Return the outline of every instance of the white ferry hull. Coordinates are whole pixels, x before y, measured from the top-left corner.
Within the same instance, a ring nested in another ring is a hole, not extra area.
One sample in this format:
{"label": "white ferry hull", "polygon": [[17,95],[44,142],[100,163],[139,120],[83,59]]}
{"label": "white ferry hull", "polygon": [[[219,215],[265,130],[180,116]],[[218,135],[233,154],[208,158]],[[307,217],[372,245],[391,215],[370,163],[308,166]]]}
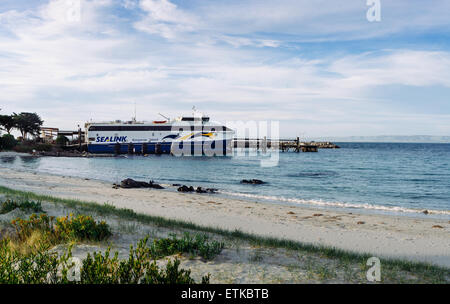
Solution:
{"label": "white ferry hull", "polygon": [[199,124],[186,122],[164,123],[90,123],[86,125],[86,136],[88,152],[93,153],[122,154],[126,153],[145,154],[200,155],[228,155],[231,151],[232,139],[234,132],[222,125],[208,121]]}

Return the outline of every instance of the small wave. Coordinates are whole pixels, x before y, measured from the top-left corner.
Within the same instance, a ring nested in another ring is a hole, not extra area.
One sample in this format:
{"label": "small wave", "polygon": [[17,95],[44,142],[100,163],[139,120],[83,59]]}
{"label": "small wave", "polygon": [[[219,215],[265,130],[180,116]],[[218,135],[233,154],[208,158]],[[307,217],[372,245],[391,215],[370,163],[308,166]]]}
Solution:
{"label": "small wave", "polygon": [[299,177],[316,178],[320,178],[337,176],[338,174],[337,172],[329,171],[324,171],[320,172],[301,172],[289,174],[285,175],[288,177]]}
{"label": "small wave", "polygon": [[[376,210],[390,212],[418,213],[423,213],[423,209],[418,209],[408,208],[397,206],[390,206],[376,205],[365,203],[353,203],[335,202],[331,202],[319,200],[310,200],[294,198],[290,198],[274,196],[270,196],[258,195],[254,194],[229,192],[223,191],[218,192],[225,195],[233,196],[272,201],[286,202],[291,203],[297,204],[317,206],[324,207],[347,208],[352,209],[361,209]],[[431,214],[450,215],[450,211],[444,210],[433,210],[427,209]]]}
{"label": "small wave", "polygon": [[168,178],[158,177],[160,178],[155,178],[156,182],[158,180],[167,182],[178,183],[176,184],[185,183],[211,183],[211,180],[203,179],[191,179],[175,178]]}

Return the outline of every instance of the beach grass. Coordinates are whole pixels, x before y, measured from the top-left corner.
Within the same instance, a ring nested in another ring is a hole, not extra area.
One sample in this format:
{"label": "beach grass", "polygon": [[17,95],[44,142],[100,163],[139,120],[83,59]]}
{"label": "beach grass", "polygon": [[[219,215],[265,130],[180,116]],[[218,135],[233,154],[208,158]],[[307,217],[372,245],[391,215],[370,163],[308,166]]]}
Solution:
{"label": "beach grass", "polygon": [[[239,230],[228,230],[216,227],[211,227],[199,225],[192,222],[165,218],[163,217],[137,213],[131,209],[123,208],[118,208],[109,204],[101,204],[94,202],[90,202],[73,199],[62,198],[39,194],[31,192],[12,189],[4,186],[0,186],[0,193],[7,195],[17,196],[24,199],[50,202],[64,205],[66,207],[94,213],[104,216],[115,216],[121,219],[128,220],[170,229],[179,230],[185,229],[198,232],[214,234],[232,240],[236,240],[245,241],[255,246],[261,246],[271,248],[280,248],[314,254],[324,258],[335,259],[339,264],[344,266],[350,263],[355,263],[364,267],[367,260],[374,255],[367,253],[357,253],[333,247],[320,246],[286,239],[270,237],[247,233]],[[389,258],[380,257],[384,273],[389,274],[389,279],[400,280],[400,273],[411,273],[420,278],[425,283],[448,283],[450,276],[450,269],[428,263]],[[321,274],[326,278],[331,275],[326,271],[322,269]]]}
{"label": "beach grass", "polygon": [[18,202],[11,200],[7,200],[5,201],[0,203],[0,214],[3,214],[8,213],[13,210],[18,209],[24,211],[43,212],[42,207],[40,202],[36,202],[25,200],[20,201]]}

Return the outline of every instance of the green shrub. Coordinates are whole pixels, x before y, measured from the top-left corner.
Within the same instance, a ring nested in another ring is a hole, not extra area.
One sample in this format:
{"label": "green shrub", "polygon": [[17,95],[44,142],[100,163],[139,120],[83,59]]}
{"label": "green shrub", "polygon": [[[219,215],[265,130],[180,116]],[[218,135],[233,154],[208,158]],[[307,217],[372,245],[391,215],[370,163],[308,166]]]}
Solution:
{"label": "green shrub", "polygon": [[[179,268],[180,260],[169,261],[164,269],[160,269],[148,254],[148,248],[145,240],[139,243],[136,249],[130,248],[130,256],[128,260],[119,260],[117,252],[111,257],[109,247],[105,254],[95,252],[84,259],[80,270],[80,279],[78,283],[85,284],[194,284],[195,280],[190,277],[191,271]],[[58,284],[71,283],[68,278],[68,273],[73,270],[74,263],[68,263],[71,256],[71,248],[65,253],[61,255],[55,252],[48,253],[48,246],[42,245],[37,252],[26,255],[20,255],[10,248],[10,239],[0,240],[0,284]],[[201,282],[205,284],[209,283],[210,275],[203,277]]]}
{"label": "green shrub", "polygon": [[[190,276],[192,270],[179,269],[180,262],[177,258],[173,262],[169,260],[166,266],[166,269],[159,271],[154,261],[151,265],[150,271],[146,272],[142,282],[144,284],[194,284],[195,282]],[[202,277],[202,283],[209,283],[209,277]]]}
{"label": "green shrub", "polygon": [[10,200],[5,200],[7,201],[2,202],[0,208],[0,214],[5,214],[10,212],[18,208],[18,204],[14,201]]}
{"label": "green shrub", "polygon": [[112,234],[107,223],[103,221],[97,223],[91,216],[79,215],[75,217],[71,214],[69,216],[56,218],[55,225],[54,222],[55,218],[44,214],[37,216],[36,214],[32,214],[28,220],[17,218],[10,223],[16,228],[17,237],[20,241],[24,242],[31,236],[34,231],[39,231],[43,233],[48,241],[53,244],[73,240],[83,241],[84,240],[101,241],[107,238]]}
{"label": "green shrub", "polygon": [[20,209],[23,211],[44,212],[42,208],[41,202],[37,201],[39,202],[30,201],[26,200],[28,201],[19,202],[19,209]]}
{"label": "green shrub", "polygon": [[34,147],[32,146],[36,151],[40,151],[47,152],[52,151],[53,147],[51,144],[41,143],[37,144]]}
{"label": "green shrub", "polygon": [[181,239],[179,240],[175,234],[171,234],[171,237],[162,239],[154,240],[153,244],[149,247],[154,257],[161,257],[175,254],[176,253],[187,253],[200,256],[207,260],[209,260],[213,258],[220,253],[224,246],[224,243],[215,241],[208,242],[209,239],[207,235],[201,234],[196,234],[193,238],[189,233],[185,233]]}
{"label": "green shrub", "polygon": [[56,218],[56,222],[55,231],[59,235],[64,239],[79,240],[84,240],[101,241],[107,238],[112,234],[108,225],[104,220],[98,223],[90,216],[83,215],[73,216],[71,213],[69,216]]}
{"label": "green shrub", "polygon": [[[111,258],[109,247],[105,254],[95,252],[91,257],[90,253],[83,262],[81,270],[81,283],[84,284],[193,284],[196,282],[190,277],[191,270],[179,269],[180,262],[177,258],[173,262],[169,260],[165,269],[159,269],[152,257],[151,253],[147,244],[147,237],[139,242],[135,249],[131,246],[128,260],[119,260],[117,251]],[[207,284],[210,276],[209,275],[202,278],[202,283]]]}
{"label": "green shrub", "polygon": [[[93,284],[193,284],[197,282],[191,277],[191,271],[179,267],[181,262],[177,259],[168,261],[166,267],[161,269],[156,263],[152,252],[147,244],[148,238],[139,241],[135,249],[130,245],[129,259],[119,260],[117,251],[112,257],[109,248],[104,254],[96,252],[87,255],[85,259],[81,261],[80,282],[70,282],[67,274],[75,272],[74,263],[69,262],[72,255],[70,246],[65,253],[60,255],[56,252],[49,252],[50,245],[46,242],[41,242],[35,251],[20,254],[12,247],[10,238],[0,239],[0,284],[59,284],[70,283]],[[41,214],[40,218],[35,216],[30,220],[20,222],[23,234],[37,228],[44,231],[52,231],[51,218]],[[201,278],[201,284],[208,284],[210,280],[210,274]]]}
{"label": "green shrub", "polygon": [[21,142],[12,149],[15,151],[21,153],[30,153],[34,151],[32,150],[48,152],[52,151],[53,147],[51,144],[41,143],[37,143],[30,141],[24,141],[26,142]]}
{"label": "green shrub", "polygon": [[8,199],[0,204],[0,214],[4,214],[9,213],[9,212],[18,208],[23,211],[43,212],[41,202],[28,201],[28,200],[20,202],[13,201]]}
{"label": "green shrub", "polygon": [[20,153],[29,153],[33,152],[34,148],[34,147],[22,144],[19,144],[13,148],[14,151]]}
{"label": "green shrub", "polygon": [[58,135],[56,139],[56,144],[60,146],[65,146],[69,140],[66,136],[62,135]]}
{"label": "green shrub", "polygon": [[100,252],[95,252],[91,255],[89,252],[87,256],[83,261],[81,270],[80,274],[81,284],[116,284],[120,282],[120,278],[118,276],[117,278],[119,262],[118,256],[116,253],[112,259],[110,256],[110,248],[108,248],[104,255]]}
{"label": "green shrub", "polygon": [[8,134],[4,134],[0,139],[0,150],[10,150],[14,148],[17,144],[17,142],[13,135]]}
{"label": "green shrub", "polygon": [[66,254],[60,256],[56,253],[48,253],[48,247],[42,243],[37,252],[33,252],[27,255],[21,255],[11,248],[10,239],[4,239],[0,241],[0,284],[38,284],[49,283],[53,284],[67,282],[67,271],[63,271],[62,275],[58,275],[58,268],[61,266],[66,269],[71,266],[67,265],[68,258],[71,256],[70,251]]}

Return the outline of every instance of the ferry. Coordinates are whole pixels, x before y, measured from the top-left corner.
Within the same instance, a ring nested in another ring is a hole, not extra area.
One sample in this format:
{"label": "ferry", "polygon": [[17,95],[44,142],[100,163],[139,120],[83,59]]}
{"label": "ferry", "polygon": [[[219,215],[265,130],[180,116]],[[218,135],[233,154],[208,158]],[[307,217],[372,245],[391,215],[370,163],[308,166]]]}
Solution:
{"label": "ferry", "polygon": [[131,121],[93,122],[86,123],[85,127],[86,141],[89,153],[126,154],[162,154],[185,155],[209,155],[213,156],[226,155],[231,153],[231,147],[234,131],[218,122],[210,121],[210,118],[202,115],[194,115],[190,116],[182,116],[172,120],[168,118],[164,120],[148,122],[144,121],[140,122],[133,118]]}

